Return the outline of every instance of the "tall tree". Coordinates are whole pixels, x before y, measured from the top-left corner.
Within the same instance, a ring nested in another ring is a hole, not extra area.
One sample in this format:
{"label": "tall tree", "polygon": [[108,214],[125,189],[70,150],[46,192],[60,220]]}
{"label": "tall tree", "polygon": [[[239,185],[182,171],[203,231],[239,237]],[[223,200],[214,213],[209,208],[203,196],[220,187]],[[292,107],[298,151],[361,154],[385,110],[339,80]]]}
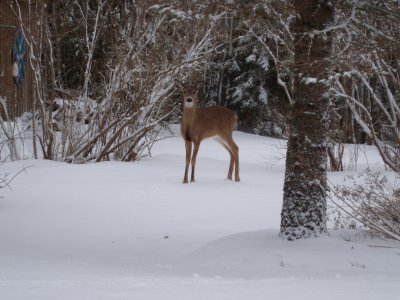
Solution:
{"label": "tall tree", "polygon": [[326,174],[327,162],[327,118],[328,100],[325,93],[326,89],[324,82],[328,75],[330,66],[329,59],[332,43],[330,26],[333,22],[335,9],[331,0],[306,0],[304,1],[295,1],[294,6],[296,13],[296,18],[293,29],[294,33],[295,56],[294,63],[294,92],[289,121],[290,131],[287,151],[283,203],[281,215],[281,236],[291,240],[316,236],[326,233],[326,196],[327,178]]}

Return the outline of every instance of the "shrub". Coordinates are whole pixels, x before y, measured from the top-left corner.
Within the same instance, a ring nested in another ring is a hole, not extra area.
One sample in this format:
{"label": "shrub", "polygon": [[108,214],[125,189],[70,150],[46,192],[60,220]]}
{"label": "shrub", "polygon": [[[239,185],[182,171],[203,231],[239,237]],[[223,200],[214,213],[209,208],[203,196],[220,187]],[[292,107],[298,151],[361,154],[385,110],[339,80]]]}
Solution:
{"label": "shrub", "polygon": [[344,185],[336,185],[331,190],[331,200],[337,208],[334,219],[336,227],[356,227],[357,222],[375,236],[380,236],[400,240],[400,189],[396,184],[389,181],[387,177],[380,172],[374,172],[368,169],[356,176],[346,176]]}

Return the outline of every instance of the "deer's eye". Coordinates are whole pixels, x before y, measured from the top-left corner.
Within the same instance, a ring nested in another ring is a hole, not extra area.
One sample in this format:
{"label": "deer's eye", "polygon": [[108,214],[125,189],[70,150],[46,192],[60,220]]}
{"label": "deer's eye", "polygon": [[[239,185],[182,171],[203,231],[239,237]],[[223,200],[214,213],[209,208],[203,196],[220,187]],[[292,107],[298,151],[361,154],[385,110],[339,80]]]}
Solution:
{"label": "deer's eye", "polygon": [[192,97],[191,99],[190,97],[185,100],[190,103],[191,101],[192,103]]}

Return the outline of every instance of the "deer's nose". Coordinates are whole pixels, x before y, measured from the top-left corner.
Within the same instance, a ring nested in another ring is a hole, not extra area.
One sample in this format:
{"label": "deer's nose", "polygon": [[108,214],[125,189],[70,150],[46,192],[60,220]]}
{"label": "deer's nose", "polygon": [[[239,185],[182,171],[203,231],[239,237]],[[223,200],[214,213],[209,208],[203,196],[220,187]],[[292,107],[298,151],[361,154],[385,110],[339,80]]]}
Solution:
{"label": "deer's nose", "polygon": [[190,97],[185,100],[190,103],[191,101],[192,103],[192,97],[191,99]]}

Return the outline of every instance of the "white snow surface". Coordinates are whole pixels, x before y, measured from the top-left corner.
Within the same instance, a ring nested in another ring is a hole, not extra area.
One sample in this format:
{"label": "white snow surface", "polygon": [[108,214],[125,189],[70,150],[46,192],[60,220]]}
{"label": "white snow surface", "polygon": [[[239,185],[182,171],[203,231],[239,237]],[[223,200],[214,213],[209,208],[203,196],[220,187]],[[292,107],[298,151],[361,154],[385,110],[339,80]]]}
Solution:
{"label": "white snow surface", "polygon": [[[240,148],[240,168],[242,181],[237,183],[226,180],[229,154],[212,139],[202,143],[197,161],[196,183],[182,184],[184,165],[184,142],[179,136],[161,141],[153,148],[153,156],[134,163],[108,162],[78,165],[42,160],[27,160],[1,164],[1,173],[14,174],[24,168],[29,167],[16,177],[9,188],[1,188],[0,211],[0,299],[10,300],[101,299],[295,299],[382,299],[400,299],[400,242],[366,238],[358,231],[330,231],[330,236],[289,242],[278,237],[284,170],[285,141],[236,132],[233,136]],[[366,147],[359,157],[358,169],[368,166],[374,169],[384,169],[375,149]],[[340,182],[345,174],[354,172],[329,173],[330,181]]]}

